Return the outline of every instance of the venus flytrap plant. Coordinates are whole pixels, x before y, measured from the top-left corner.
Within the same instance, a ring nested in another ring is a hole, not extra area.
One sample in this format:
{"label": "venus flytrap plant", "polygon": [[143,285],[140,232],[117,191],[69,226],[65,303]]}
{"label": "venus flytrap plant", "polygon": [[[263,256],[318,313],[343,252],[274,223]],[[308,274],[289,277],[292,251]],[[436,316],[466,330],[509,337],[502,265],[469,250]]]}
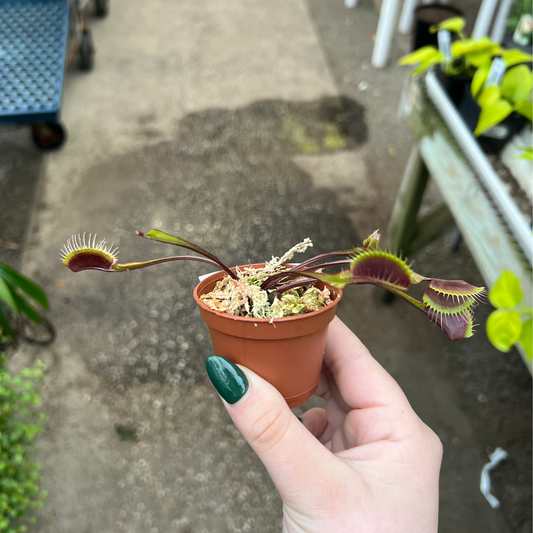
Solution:
{"label": "venus flytrap plant", "polygon": [[[385,289],[401,298],[418,309],[443,330],[452,341],[469,337],[473,334],[474,308],[485,292],[484,288],[471,285],[463,281],[450,281],[422,276],[413,271],[404,259],[379,248],[379,232],[375,232],[365,240],[362,247],[320,254],[297,265],[287,265],[295,253],[302,253],[313,244],[307,239],[295,246],[280,258],[274,257],[261,268],[250,266],[230,269],[215,256],[196,245],[158,230],[153,230],[145,234],[137,231],[138,236],[159,242],[189,249],[201,256],[178,256],[133,263],[118,264],[118,251],[107,245],[105,239],[97,243],[96,236],[83,237],[75,236],[68,240],[61,253],[63,263],[73,271],[94,270],[106,272],[124,272],[167,262],[187,260],[204,262],[228,273],[210,293],[201,296],[201,300],[212,309],[236,316],[273,319],[309,313],[331,304],[329,285],[341,290],[348,285],[371,284]],[[429,285],[420,302],[406,292],[410,285],[429,281]],[[341,270],[336,273],[325,273],[323,269],[341,266]],[[327,285],[322,290],[314,285],[321,281]]]}
{"label": "venus flytrap plant", "polygon": [[[483,297],[485,290],[481,287],[475,287],[463,281],[451,281],[425,277],[415,273],[403,259],[378,248],[378,235],[374,233],[374,238],[366,239],[367,246],[360,249],[356,249],[347,269],[335,274],[311,272],[306,269],[287,271],[273,276],[262,285],[262,289],[282,292],[287,286],[276,287],[276,283],[289,277],[306,277],[327,283],[336,288],[343,289],[348,285],[371,284],[385,289],[403,299],[421,311],[444,331],[451,340],[456,340],[470,337],[473,333],[473,311],[478,301]],[[405,292],[409,286],[423,281],[429,281],[429,286],[420,302]]]}
{"label": "venus flytrap plant", "polygon": [[149,261],[119,264],[118,259],[119,250],[112,245],[108,245],[105,238],[97,243],[97,236],[90,234],[86,240],[86,234],[71,237],[63,247],[60,253],[63,263],[74,272],[86,270],[97,270],[107,272],[120,272],[140,269],[154,265],[169,262],[186,260],[203,262],[221,268],[233,278],[238,279],[234,273],[214,256],[200,247],[189,242],[157,230],[153,230],[146,234],[137,231],[137,235],[148,239],[189,249],[202,255],[204,257],[190,256],[176,256],[157,259]]}

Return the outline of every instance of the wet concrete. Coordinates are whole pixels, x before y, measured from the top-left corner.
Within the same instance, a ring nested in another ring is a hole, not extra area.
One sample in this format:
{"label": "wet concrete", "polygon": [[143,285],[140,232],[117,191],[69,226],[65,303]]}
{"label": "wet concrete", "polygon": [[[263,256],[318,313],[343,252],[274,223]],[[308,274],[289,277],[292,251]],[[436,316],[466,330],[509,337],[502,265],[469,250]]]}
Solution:
{"label": "wet concrete", "polygon": [[[95,231],[120,245],[122,262],[174,254],[174,248],[136,238],[133,230],[160,227],[206,247],[230,265],[269,258],[308,236],[316,243],[313,253],[352,246],[373,229],[386,226],[409,146],[409,136],[395,112],[401,86],[399,71],[369,71],[370,30],[378,19],[369,2],[348,13],[340,1],[325,5],[315,2],[238,2],[229,10],[204,0],[194,3],[139,3],[135,12],[116,0],[110,18],[93,25],[97,47],[96,70],[87,77],[73,73],[67,80],[64,117],[72,133],[64,151],[40,159],[30,145],[21,145],[6,161],[37,191],[29,213],[24,210],[17,235],[28,235],[21,265],[48,289],[59,338],[49,350],[22,349],[12,362],[18,367],[40,356],[49,364],[43,404],[49,418],[38,456],[43,465],[43,485],[50,493],[35,532],[279,532],[281,501],[262,466],[234,427],[204,373],[203,362],[211,352],[206,328],[200,320],[191,293],[198,276],[208,271],[198,264],[169,265],[123,274],[85,273],[75,275],[59,264],[56,253],[72,232]],[[377,292],[365,287],[347,291],[338,312],[401,385],[416,411],[443,439],[445,454],[441,480],[441,527],[443,533],[527,531],[531,530],[531,381],[516,352],[504,356],[491,348],[481,329],[473,340],[452,344],[417,311],[400,302],[384,307]],[[482,283],[467,249],[451,255],[445,237],[418,254],[415,265],[420,272]],[[512,456],[495,474],[495,494],[502,499],[502,510],[492,511],[479,492],[479,474],[489,448],[503,446]],[[428,205],[439,198],[434,190],[429,193]],[[477,313],[483,325],[489,308]],[[320,402],[312,399],[301,411]],[[11,141],[1,137],[2,148]]]}

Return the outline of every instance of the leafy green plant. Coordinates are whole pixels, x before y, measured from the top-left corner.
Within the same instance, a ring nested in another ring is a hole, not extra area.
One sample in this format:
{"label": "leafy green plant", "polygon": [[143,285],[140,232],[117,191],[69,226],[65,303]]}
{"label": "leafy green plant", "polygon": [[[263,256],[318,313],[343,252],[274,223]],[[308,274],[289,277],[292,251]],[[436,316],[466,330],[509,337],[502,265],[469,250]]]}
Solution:
{"label": "leafy green plant", "polygon": [[430,32],[434,33],[440,30],[446,30],[458,35],[459,39],[451,44],[450,50],[451,54],[449,58],[445,58],[439,50],[433,46],[425,46],[399,59],[399,65],[420,65],[411,73],[414,77],[436,65],[441,65],[446,76],[455,76],[462,74],[472,78],[479,67],[491,64],[493,58],[503,54],[504,50],[497,44],[485,37],[475,40],[466,38],[463,32],[465,21],[459,17],[454,17],[430,28]]}
{"label": "leafy green plant", "polygon": [[[441,65],[446,76],[456,76],[461,74],[472,78],[471,93],[481,108],[480,115],[474,133],[477,137],[502,121],[513,112],[521,114],[532,122],[532,96],[533,78],[530,68],[523,64],[533,61],[533,56],[516,49],[506,50],[486,37],[475,40],[466,38],[463,32],[465,22],[463,18],[455,17],[431,27],[429,31],[436,32],[443,29],[458,34],[459,39],[451,44],[451,56],[447,58],[433,46],[423,47],[400,59],[399,65],[415,64],[419,66],[411,72],[413,76],[419,75],[435,65]],[[501,83],[488,83],[489,74],[495,58],[500,58],[506,70]]]}
{"label": "leafy green plant", "polygon": [[489,293],[489,300],[496,310],[492,312],[487,321],[487,335],[492,344],[500,351],[508,352],[515,343],[520,343],[529,361],[531,361],[533,352],[532,344],[533,338],[533,307],[520,305],[523,299],[523,295],[518,278],[506,269],[500,276]]}
{"label": "leafy green plant", "polygon": [[[40,508],[44,503],[47,493],[39,490],[40,476],[40,464],[32,460],[35,438],[42,430],[42,422],[46,417],[37,409],[40,405],[40,387],[42,383],[44,364],[38,360],[33,368],[24,368],[19,375],[11,375],[6,367],[5,356],[0,353],[0,533],[23,533],[27,528],[22,522],[30,510]],[[35,523],[35,517],[28,520]]]}
{"label": "leafy green plant", "polygon": [[[491,85],[485,86],[490,67],[480,67],[474,76],[471,87],[471,91],[481,108],[480,116],[474,134],[479,135],[502,121],[514,111],[523,115],[531,122],[532,118],[532,100],[533,74],[527,65],[517,65],[505,72],[501,85]],[[527,54],[513,50],[509,50],[501,56],[507,68],[526,59]]]}
{"label": "leafy green plant", "polygon": [[[242,270],[228,268],[219,259],[196,245],[158,230],[153,230],[145,234],[137,231],[139,236],[155,241],[189,249],[202,256],[175,256],[143,262],[118,264],[117,252],[103,240],[97,243],[96,236],[74,236],[66,243],[61,252],[63,264],[75,272],[91,270],[113,273],[138,269],[162,263],[185,260],[200,261],[223,270],[228,274],[226,279],[239,293],[239,297],[248,308],[246,316],[278,318],[276,301],[283,312],[282,298],[286,297],[286,308],[292,313],[296,306],[297,312],[304,310],[294,298],[304,296],[291,291],[303,287],[310,288],[317,280],[341,289],[348,285],[371,284],[385,289],[403,299],[418,309],[443,330],[452,341],[468,337],[473,333],[473,311],[477,301],[484,295],[484,288],[473,286],[463,281],[451,281],[423,276],[414,272],[404,259],[379,248],[379,233],[375,232],[366,239],[361,247],[321,254],[292,267],[286,264],[292,257],[292,253],[304,250],[311,245],[309,239],[299,244],[281,258],[275,258],[262,269]],[[429,285],[420,302],[407,293],[409,286],[427,281]],[[319,305],[316,294],[312,295],[313,291],[306,296],[312,305]],[[330,267],[341,267],[342,271],[332,274],[322,272]],[[259,314],[255,314],[256,307]]]}
{"label": "leafy green plant", "polygon": [[27,295],[43,308],[49,310],[49,305],[47,297],[43,289],[37,284],[13,268],[4,263],[0,263],[0,334],[4,333],[16,341],[17,336],[13,326],[13,321],[17,320],[21,314],[25,316],[31,321],[37,324],[41,324],[42,320],[41,315],[25,297]]}

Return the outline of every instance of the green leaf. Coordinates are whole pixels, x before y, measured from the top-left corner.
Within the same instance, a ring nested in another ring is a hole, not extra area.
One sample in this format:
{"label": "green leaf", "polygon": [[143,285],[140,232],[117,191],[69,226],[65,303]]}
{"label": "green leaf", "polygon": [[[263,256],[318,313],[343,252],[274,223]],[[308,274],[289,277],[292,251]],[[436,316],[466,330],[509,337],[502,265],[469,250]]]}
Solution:
{"label": "green leaf", "polygon": [[141,234],[139,231],[138,234],[148,239],[164,243],[186,248],[196,252],[209,258],[213,258],[212,254],[211,254],[202,248],[194,244],[184,240],[180,238],[166,233],[159,230],[152,230],[146,234]]}
{"label": "green leaf", "polygon": [[511,308],[516,306],[523,300],[523,295],[518,278],[514,274],[507,270],[504,270],[500,275],[491,289],[489,293],[489,299],[492,305],[496,308]]}
{"label": "green leaf", "polygon": [[14,314],[18,314],[18,309],[16,305],[10,288],[6,282],[0,277],[0,301],[4,303]]}
{"label": "green leaf", "polygon": [[489,67],[489,69],[492,62],[493,56],[490,52],[472,52],[474,53],[469,53],[465,55],[465,60],[476,68]]}
{"label": "green leaf", "polygon": [[[215,256],[197,245],[184,240],[180,238],[158,230],[150,230],[147,234],[137,231],[137,235],[148,239],[167,244],[169,244],[185,248],[193,251],[203,256],[208,258],[216,263],[232,277],[237,280],[237,278],[235,274]],[[126,264],[121,266],[127,266]]]}
{"label": "green leaf", "polygon": [[49,306],[48,300],[45,292],[39,285],[13,268],[3,263],[0,263],[0,277],[15,286],[19,288],[45,309],[48,310]]}
{"label": "green leaf", "polygon": [[32,321],[38,324],[42,324],[42,319],[40,314],[23,298],[15,292],[13,292],[13,296],[16,304],[19,310],[23,313]]}
{"label": "green leaf", "polygon": [[481,107],[483,107],[494,103],[501,99],[501,90],[497,85],[492,85],[482,89],[482,90],[477,101]]}
{"label": "green leaf", "polygon": [[458,33],[462,32],[465,26],[465,20],[460,17],[453,17],[442,22],[436,25],[431,26],[429,30],[431,33],[435,33],[439,30],[448,30],[453,32]]}
{"label": "green leaf", "polygon": [[412,76],[416,76],[426,71],[433,66],[440,64],[442,60],[442,56],[441,58],[436,57],[433,57],[423,60],[417,68],[413,70],[412,75]]}
{"label": "green leaf", "polygon": [[398,62],[399,65],[404,65],[417,64],[426,61],[430,60],[432,58],[438,58],[439,63],[443,58],[442,54],[433,46],[424,46],[407,55],[402,57]]}
{"label": "green leaf", "polygon": [[531,318],[522,324],[522,331],[520,336],[519,341],[523,348],[525,353],[528,360],[531,361],[533,356],[533,320]]}
{"label": "green leaf", "polygon": [[468,54],[475,54],[484,53],[490,55],[499,55],[503,53],[503,49],[497,44],[492,42],[489,38],[485,37],[474,41],[471,38],[453,42],[451,47],[453,56],[456,58],[464,56]]}
{"label": "green leaf", "polygon": [[477,97],[483,87],[488,76],[490,70],[490,66],[484,66],[477,69],[473,77],[471,85],[471,93],[474,98],[478,98]]}
{"label": "green leaf", "polygon": [[482,108],[478,122],[474,134],[476,136],[478,136],[503,120],[513,111],[513,107],[506,101],[501,99],[487,105]]}
{"label": "green leaf", "polygon": [[16,341],[17,337],[16,333],[14,332],[1,308],[0,309],[0,332],[3,332],[12,338],[12,339]]}
{"label": "green leaf", "polygon": [[533,107],[530,101],[524,101],[520,102],[514,106],[514,110],[524,116],[531,122],[533,121]]}
{"label": "green leaf", "polygon": [[499,351],[508,352],[514,344],[520,337],[522,329],[522,323],[519,314],[516,312],[499,309],[491,313],[487,321],[487,335],[490,341]]}
{"label": "green leaf", "polygon": [[503,78],[501,86],[501,95],[512,103],[517,103],[525,100],[531,92],[533,85],[533,77],[532,73],[528,67],[524,65],[520,65],[507,71]]}
{"label": "green leaf", "polygon": [[522,51],[517,49],[511,49],[503,52],[502,58],[508,68],[512,66],[533,61],[533,56]]}

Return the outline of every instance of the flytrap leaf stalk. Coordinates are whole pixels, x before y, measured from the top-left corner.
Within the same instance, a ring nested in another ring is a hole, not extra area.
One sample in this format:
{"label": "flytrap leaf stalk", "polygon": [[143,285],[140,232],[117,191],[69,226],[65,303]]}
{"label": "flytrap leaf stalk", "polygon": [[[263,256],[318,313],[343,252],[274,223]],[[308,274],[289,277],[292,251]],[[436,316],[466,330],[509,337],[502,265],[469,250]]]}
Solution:
{"label": "flytrap leaf stalk", "polygon": [[[121,272],[139,269],[162,263],[187,260],[202,262],[225,271],[229,275],[225,279],[226,286],[253,289],[246,294],[260,298],[265,305],[288,304],[277,307],[286,310],[289,302],[294,303],[295,298],[312,298],[316,305],[316,297],[320,295],[320,303],[325,306],[330,300],[322,294],[317,295],[317,289],[312,286],[318,281],[339,289],[343,289],[348,285],[370,284],[383,288],[401,298],[419,310],[444,331],[452,341],[472,336],[474,325],[474,309],[485,293],[485,287],[476,287],[461,280],[445,280],[423,276],[413,271],[404,259],[392,253],[379,248],[379,232],[375,232],[366,239],[361,247],[321,254],[294,266],[287,266],[294,253],[301,253],[313,244],[309,239],[295,246],[281,258],[274,258],[266,264],[264,269],[230,269],[216,257],[199,246],[159,230],[153,230],[147,233],[137,232],[139,236],[155,241],[188,249],[200,255],[173,256],[142,262],[118,264],[118,250],[106,244],[105,239],[97,242],[96,235],[71,236],[61,251],[62,262],[74,272],[97,270],[105,272]],[[409,286],[429,281],[429,285],[420,301],[408,294]],[[291,305],[293,315],[310,311],[303,305]],[[327,273],[323,271],[333,267],[342,267],[337,273]],[[278,318],[287,315],[261,315],[251,314],[245,316],[270,316]]]}

